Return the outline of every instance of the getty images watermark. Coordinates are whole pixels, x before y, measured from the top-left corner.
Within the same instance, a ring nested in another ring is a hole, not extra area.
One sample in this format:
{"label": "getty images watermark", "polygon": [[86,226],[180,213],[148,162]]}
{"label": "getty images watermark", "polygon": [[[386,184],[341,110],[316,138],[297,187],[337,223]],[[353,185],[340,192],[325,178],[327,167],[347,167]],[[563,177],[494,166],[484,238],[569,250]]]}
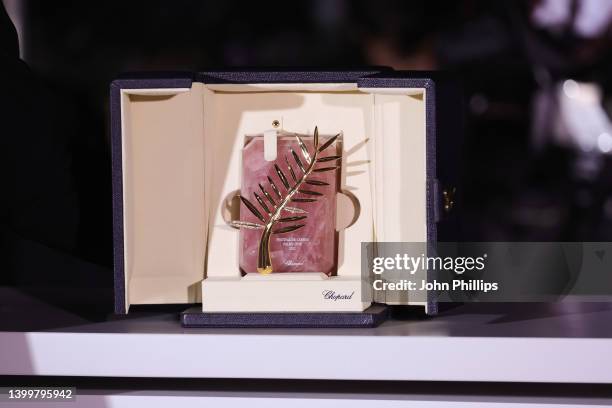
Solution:
{"label": "getty images watermark", "polygon": [[612,242],[438,242],[434,244],[419,242],[370,242],[362,244],[362,281],[365,286],[362,291],[367,296],[373,293],[373,299],[363,299],[389,303],[424,302],[433,299],[442,302],[545,302],[569,299],[584,301],[612,301]]}
{"label": "getty images watermark", "polygon": [[[418,279],[411,279],[420,271],[439,271],[452,272],[459,276],[467,272],[478,271],[483,271],[486,265],[487,253],[477,257],[471,256],[428,256],[423,253],[417,256],[413,256],[406,253],[401,254],[397,253],[393,256],[377,256],[372,259],[372,273],[376,276],[371,285],[375,291],[403,290],[414,291],[414,290],[443,291],[459,290],[466,291],[481,291],[485,293],[498,290],[498,282],[488,282],[482,279],[454,279],[450,282],[433,279],[429,280],[425,277]],[[407,276],[407,278],[390,281],[383,279],[383,275],[390,272],[397,272],[401,275]]]}

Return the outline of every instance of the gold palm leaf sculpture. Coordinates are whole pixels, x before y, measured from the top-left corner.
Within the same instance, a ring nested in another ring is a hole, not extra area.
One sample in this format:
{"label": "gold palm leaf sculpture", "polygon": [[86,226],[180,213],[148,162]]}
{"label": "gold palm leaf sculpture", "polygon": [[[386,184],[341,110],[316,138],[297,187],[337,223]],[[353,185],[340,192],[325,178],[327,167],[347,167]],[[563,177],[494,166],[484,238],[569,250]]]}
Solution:
{"label": "gold palm leaf sculpture", "polygon": [[[341,155],[332,155],[320,157],[320,154],[334,143],[340,134],[335,135],[319,146],[319,139],[318,128],[315,127],[313,138],[314,150],[310,153],[300,135],[295,134],[304,162],[294,150],[290,148],[290,153],[297,168],[293,167],[286,155],[285,160],[290,179],[286,175],[279,165],[275,163],[274,167],[279,180],[285,191],[283,193],[271,177],[267,177],[268,183],[275,197],[259,183],[259,187],[263,196],[253,193],[255,199],[263,211],[259,210],[257,206],[241,194],[240,199],[249,210],[261,223],[242,221],[233,221],[232,225],[237,228],[256,229],[262,229],[258,250],[257,272],[264,274],[270,274],[273,270],[270,253],[270,239],[272,234],[279,234],[288,233],[304,227],[307,217],[307,211],[300,208],[288,206],[290,202],[303,203],[314,202],[324,194],[312,189],[323,186],[328,186],[329,183],[311,177],[313,173],[332,171],[339,169],[339,165],[316,167],[317,163],[336,162],[341,159]],[[284,216],[283,212],[291,213],[291,216]],[[292,224],[284,226],[276,226],[279,224]]]}

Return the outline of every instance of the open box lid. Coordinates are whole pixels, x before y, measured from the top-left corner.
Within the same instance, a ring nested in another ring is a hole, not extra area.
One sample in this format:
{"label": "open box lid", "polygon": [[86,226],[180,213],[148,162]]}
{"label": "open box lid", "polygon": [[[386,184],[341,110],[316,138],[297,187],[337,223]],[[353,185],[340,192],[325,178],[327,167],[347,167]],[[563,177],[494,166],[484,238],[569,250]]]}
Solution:
{"label": "open box lid", "polygon": [[[457,173],[453,165],[452,155],[445,154],[444,160],[437,160],[440,152],[454,149],[454,145],[449,144],[440,149],[440,129],[446,132],[456,131],[456,120],[449,120],[449,115],[459,115],[456,102],[451,102],[444,94],[447,90],[446,82],[442,87],[430,74],[386,71],[329,71],[325,72],[303,71],[259,71],[255,72],[235,71],[168,74],[148,74],[115,80],[111,86],[111,126],[113,186],[114,259],[115,267],[115,312],[126,313],[130,304],[145,303],[195,303],[200,302],[197,282],[203,278],[206,238],[201,242],[188,242],[190,234],[183,234],[181,228],[191,230],[200,223],[207,223],[204,219],[191,223],[164,224],[177,239],[185,239],[186,253],[174,255],[187,259],[197,257],[202,264],[199,273],[188,278],[179,274],[165,277],[155,285],[163,287],[171,295],[165,296],[139,298],[138,290],[146,290],[148,283],[144,282],[134,285],[129,272],[131,266],[126,258],[126,218],[131,217],[125,205],[125,191],[130,191],[132,182],[147,185],[155,176],[166,180],[169,197],[181,189],[202,198],[205,194],[203,178],[193,177],[186,183],[174,183],[181,175],[175,171],[154,173],[128,173],[125,160],[126,140],[130,130],[125,118],[138,116],[138,111],[130,112],[126,102],[143,98],[157,98],[161,100],[181,94],[180,98],[189,98],[188,94],[194,84],[201,83],[209,85],[238,84],[352,84],[361,89],[385,89],[392,93],[394,88],[423,88],[425,93],[425,137],[426,197],[425,210],[427,242],[436,242],[439,237],[438,222],[442,216],[439,173],[449,177],[445,182],[456,186],[456,180],[452,180]],[[148,112],[160,119],[148,129],[153,135],[158,133],[168,135],[172,134],[174,125],[189,126],[194,137],[206,127],[202,114],[204,107],[201,102],[193,103],[194,109],[178,109],[173,114],[173,121],[163,122],[164,112]],[[163,217],[164,205],[161,206],[143,217]],[[172,154],[171,150],[159,149],[146,160],[160,159],[160,154]],[[158,253],[163,250],[163,242],[159,241],[152,246]],[[161,232],[152,228],[147,235],[153,237]],[[183,171],[198,173],[199,169],[186,167]],[[448,240],[452,229],[443,229]],[[168,260],[168,267],[172,267],[177,258]],[[429,313],[435,312],[435,305],[431,304],[428,308]],[[198,155],[203,153],[194,148],[192,154]],[[440,109],[443,103],[451,104],[448,108]],[[191,163],[200,162],[196,157]],[[163,166],[163,161],[159,161],[159,166]]]}

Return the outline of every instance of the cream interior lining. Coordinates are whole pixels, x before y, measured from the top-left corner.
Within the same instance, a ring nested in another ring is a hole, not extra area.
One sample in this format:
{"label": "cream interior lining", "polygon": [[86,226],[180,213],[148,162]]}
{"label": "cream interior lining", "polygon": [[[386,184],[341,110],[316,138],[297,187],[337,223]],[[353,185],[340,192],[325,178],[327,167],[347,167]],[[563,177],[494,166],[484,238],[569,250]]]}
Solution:
{"label": "cream interior lining", "polygon": [[122,94],[122,113],[126,304],[199,302],[199,283],[205,276],[226,277],[238,275],[238,233],[224,224],[219,206],[226,195],[240,186],[240,152],[244,135],[260,133],[270,128],[273,120],[279,120],[283,129],[310,133],[316,124],[323,135],[344,131],[343,187],[358,197],[361,207],[360,218],[350,229],[341,233],[338,276],[356,276],[360,274],[359,244],[363,241],[426,241],[425,194],[425,98],[423,89],[359,89],[353,84],[301,84],[209,85],[194,83],[191,89],[159,90],[124,90]]}

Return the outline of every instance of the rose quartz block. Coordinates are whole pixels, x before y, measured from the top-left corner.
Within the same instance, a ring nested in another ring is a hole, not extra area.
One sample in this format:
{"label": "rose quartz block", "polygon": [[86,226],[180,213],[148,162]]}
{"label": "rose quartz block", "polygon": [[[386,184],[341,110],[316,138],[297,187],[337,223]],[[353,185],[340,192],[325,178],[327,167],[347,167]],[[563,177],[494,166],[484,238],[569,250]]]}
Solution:
{"label": "rose quartz block", "polygon": [[[273,229],[299,224],[306,224],[302,228],[288,233],[273,234],[270,240],[270,254],[274,272],[322,272],[328,274],[334,273],[337,267],[336,199],[340,170],[312,173],[308,178],[328,182],[328,186],[318,186],[303,184],[300,189],[321,192],[323,196],[314,196],[298,193],[293,196],[299,198],[317,198],[317,202],[289,202],[287,206],[305,209],[308,214],[296,214],[286,211],[282,212],[281,217],[307,215],[307,219],[286,223],[277,222]],[[263,137],[258,136],[251,139],[243,149],[242,162],[243,167],[241,193],[245,197],[258,208],[267,221],[269,216],[255,198],[254,193],[259,194],[270,210],[274,211],[270,202],[261,192],[259,184],[269,193],[277,205],[281,201],[273,190],[267,178],[269,175],[284,197],[287,191],[273,167],[276,162],[287,178],[291,186],[295,185],[285,160],[286,155],[299,181],[302,174],[290,152],[291,147],[298,155],[306,169],[308,166],[294,137],[280,137],[277,141],[277,158],[273,163],[264,160]],[[257,272],[258,251],[262,230],[243,229],[240,232],[240,266],[243,272],[250,273]],[[242,202],[239,215],[242,221],[261,223]],[[320,157],[336,154],[335,144],[320,153]],[[315,168],[335,166],[335,161],[316,164]],[[303,139],[312,156],[312,137]],[[322,137],[320,144],[327,139]]]}

